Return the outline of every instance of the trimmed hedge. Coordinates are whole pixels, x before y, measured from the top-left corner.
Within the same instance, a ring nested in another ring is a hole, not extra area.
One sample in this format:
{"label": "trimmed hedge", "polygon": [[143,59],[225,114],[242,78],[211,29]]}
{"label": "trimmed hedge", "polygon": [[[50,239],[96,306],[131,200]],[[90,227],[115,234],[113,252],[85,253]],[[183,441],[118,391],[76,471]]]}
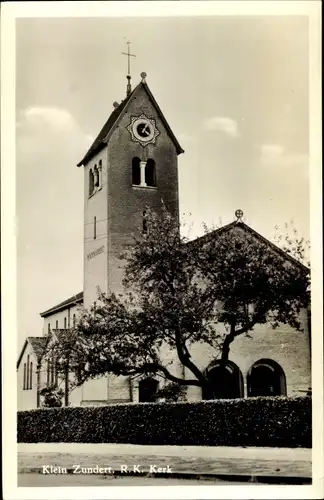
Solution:
{"label": "trimmed hedge", "polygon": [[70,407],[24,411],[18,412],[18,442],[32,443],[41,442],[120,443],[154,445],[173,445],[234,446],[295,447],[303,447],[310,448],[312,444],[311,417],[311,396],[293,398],[281,397],[263,397],[243,399],[174,403],[153,403],[109,405],[100,407]]}

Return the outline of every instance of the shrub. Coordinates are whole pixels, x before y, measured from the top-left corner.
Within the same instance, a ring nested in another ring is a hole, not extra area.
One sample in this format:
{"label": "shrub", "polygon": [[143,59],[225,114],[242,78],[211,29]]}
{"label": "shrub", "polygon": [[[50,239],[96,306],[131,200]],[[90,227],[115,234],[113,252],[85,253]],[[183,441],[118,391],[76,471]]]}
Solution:
{"label": "shrub", "polygon": [[18,412],[18,442],[71,442],[94,443],[121,443],[155,445],[170,445],[239,446],[290,447],[311,447],[311,398],[306,396],[297,398],[275,397],[191,402],[123,404],[100,407],[73,407],[42,409]]}
{"label": "shrub", "polygon": [[159,399],[163,399],[170,402],[170,401],[174,402],[179,401],[185,401],[186,399],[186,395],[187,387],[178,384],[174,382],[169,382],[171,383],[168,383],[156,393],[156,401],[159,401]]}
{"label": "shrub", "polygon": [[58,389],[54,387],[50,387],[48,388],[43,388],[40,392],[40,396],[43,396],[43,400],[42,407],[47,408],[54,408],[61,407],[63,406],[62,399],[64,395],[64,391],[62,389]]}

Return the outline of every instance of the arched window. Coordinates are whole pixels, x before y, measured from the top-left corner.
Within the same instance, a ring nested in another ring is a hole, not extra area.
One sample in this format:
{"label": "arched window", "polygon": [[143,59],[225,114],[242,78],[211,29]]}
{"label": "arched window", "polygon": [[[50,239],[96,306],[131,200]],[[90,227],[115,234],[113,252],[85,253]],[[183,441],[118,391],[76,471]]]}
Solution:
{"label": "arched window", "polygon": [[98,188],[99,186],[99,172],[97,166],[98,165],[95,165],[94,170],[94,187]]}
{"label": "arched window", "polygon": [[140,162],[140,158],[136,157],[134,157],[132,161],[132,184],[135,185],[140,185],[141,183],[141,177]]}
{"label": "arched window", "polygon": [[89,174],[89,196],[93,194],[94,188],[94,175],[92,169],[90,169]]}
{"label": "arched window", "polygon": [[271,359],[261,359],[252,365],[247,376],[248,396],[275,396],[286,395],[286,380],[284,372],[280,365]]}
{"label": "arched window", "polygon": [[139,382],[139,388],[138,386],[139,394],[139,402],[154,402],[154,400],[156,393],[158,389],[158,381],[152,378],[145,378]]}
{"label": "arched window", "polygon": [[152,159],[148,159],[146,163],[145,170],[145,182],[146,186],[156,187],[156,174],[155,161]]}
{"label": "arched window", "polygon": [[207,400],[214,399],[225,399],[240,398],[244,396],[243,376],[240,370],[236,364],[230,361],[225,362],[219,361],[215,361],[208,366],[205,372],[210,383],[210,387],[207,389],[203,389],[202,394],[202,398]]}
{"label": "arched window", "polygon": [[67,320],[65,316],[64,318],[64,329],[68,328],[67,327]]}
{"label": "arched window", "polygon": [[76,325],[76,316],[77,315],[73,314],[73,327],[77,326]]}
{"label": "arched window", "polygon": [[143,212],[143,234],[147,234],[147,214],[145,210]]}

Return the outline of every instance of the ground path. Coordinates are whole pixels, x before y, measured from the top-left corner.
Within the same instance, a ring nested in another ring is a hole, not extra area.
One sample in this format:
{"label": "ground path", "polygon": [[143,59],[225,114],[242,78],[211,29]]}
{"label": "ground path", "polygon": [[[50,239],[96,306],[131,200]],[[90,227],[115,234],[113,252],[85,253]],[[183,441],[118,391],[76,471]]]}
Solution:
{"label": "ground path", "polygon": [[[143,473],[156,472],[160,468],[171,468],[170,478],[181,475],[184,477],[209,475],[220,476],[252,477],[286,479],[293,478],[302,480],[311,478],[311,449],[298,448],[292,449],[287,448],[235,447],[168,446],[155,446],[120,444],[39,443],[35,444],[22,443],[18,445],[18,472],[23,473],[41,472],[43,465],[64,467],[71,473],[74,465],[78,464],[82,467],[90,468],[97,466],[103,468],[111,467],[113,474],[101,475],[102,481],[106,477],[110,485],[116,474],[121,474],[124,478],[135,472],[133,467],[137,465]],[[128,466],[127,473],[122,473],[121,466]],[[50,476],[45,473],[44,478]],[[86,482],[90,479],[81,479]]]}

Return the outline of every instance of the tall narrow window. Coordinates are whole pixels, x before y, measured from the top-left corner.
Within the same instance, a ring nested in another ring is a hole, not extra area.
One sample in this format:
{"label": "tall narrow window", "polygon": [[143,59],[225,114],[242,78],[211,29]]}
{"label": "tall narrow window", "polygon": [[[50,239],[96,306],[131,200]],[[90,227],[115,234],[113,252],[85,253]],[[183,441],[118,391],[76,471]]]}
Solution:
{"label": "tall narrow window", "polygon": [[102,186],[102,160],[99,160],[98,167],[99,184],[99,188],[103,187]]}
{"label": "tall narrow window", "polygon": [[26,369],[27,371],[26,363],[24,363],[24,370],[23,385],[23,390],[26,390]]}
{"label": "tall narrow window", "polygon": [[146,211],[143,211],[143,234],[147,234],[147,215]]}
{"label": "tall narrow window", "polygon": [[56,320],[56,329],[58,329],[58,320]]}
{"label": "tall narrow window", "polygon": [[94,216],[94,239],[96,239],[96,216]]}
{"label": "tall narrow window", "polygon": [[32,389],[32,382],[33,368],[33,364],[34,363],[30,362],[30,372],[29,385],[29,389]]}
{"label": "tall narrow window", "polygon": [[58,385],[58,364],[59,363],[55,362],[55,378],[54,383],[56,388]]}
{"label": "tall narrow window", "polygon": [[50,383],[50,372],[51,374],[50,360],[48,360],[47,363],[47,384],[49,387]]}
{"label": "tall narrow window", "polygon": [[77,315],[73,314],[73,327],[77,326],[76,325],[76,316]]}
{"label": "tall narrow window", "polygon": [[98,188],[99,186],[99,172],[97,166],[98,165],[95,165],[94,170],[94,187]]}
{"label": "tall narrow window", "polygon": [[55,385],[55,381],[56,375],[55,373],[56,371],[55,361],[54,356],[52,356],[51,365],[51,385]]}
{"label": "tall narrow window", "polygon": [[156,174],[155,161],[152,159],[148,159],[146,164],[145,171],[145,184],[148,186],[152,187],[156,187]]}
{"label": "tall narrow window", "polygon": [[140,162],[140,158],[136,157],[134,157],[132,161],[132,184],[135,185],[140,185],[141,183],[141,179]]}
{"label": "tall narrow window", "polygon": [[50,323],[48,323],[48,333],[49,335],[51,330],[50,329]]}
{"label": "tall narrow window", "polygon": [[65,316],[64,318],[64,329],[68,328],[67,327],[67,320]]}
{"label": "tall narrow window", "polygon": [[27,358],[27,362],[26,379],[26,388],[28,391],[29,387],[29,378],[30,362],[30,358],[28,354]]}
{"label": "tall narrow window", "polygon": [[94,188],[94,175],[92,169],[90,169],[89,174],[89,196],[93,194]]}

